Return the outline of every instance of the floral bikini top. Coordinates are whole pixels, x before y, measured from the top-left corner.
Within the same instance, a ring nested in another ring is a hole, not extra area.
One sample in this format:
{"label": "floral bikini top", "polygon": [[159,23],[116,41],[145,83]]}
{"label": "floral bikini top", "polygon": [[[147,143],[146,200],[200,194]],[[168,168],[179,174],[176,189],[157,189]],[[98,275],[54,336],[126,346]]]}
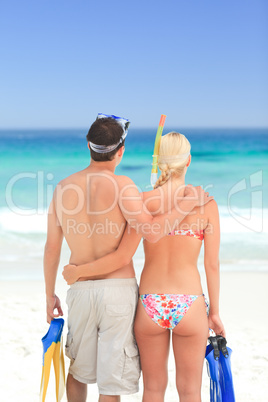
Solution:
{"label": "floral bikini top", "polygon": [[196,231],[194,231],[190,229],[186,229],[186,230],[181,229],[179,230],[174,230],[168,234],[172,236],[177,235],[181,235],[193,237],[202,241],[204,237],[204,230]]}

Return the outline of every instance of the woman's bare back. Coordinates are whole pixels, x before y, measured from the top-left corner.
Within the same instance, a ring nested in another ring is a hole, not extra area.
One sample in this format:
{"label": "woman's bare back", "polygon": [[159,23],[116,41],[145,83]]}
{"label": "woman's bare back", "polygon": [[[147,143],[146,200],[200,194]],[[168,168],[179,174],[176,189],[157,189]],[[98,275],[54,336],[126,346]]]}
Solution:
{"label": "woman's bare back", "polygon": [[[173,293],[196,294],[202,293],[200,277],[197,267],[198,258],[202,245],[202,240],[191,235],[167,235],[156,243],[150,243],[144,239],[145,262],[140,283],[140,293]],[[144,199],[150,212],[156,215],[160,213],[167,212],[174,201],[174,193],[167,182],[167,184],[155,190],[143,194]],[[185,218],[176,229],[181,230],[185,233],[190,230],[193,233],[203,231],[210,229],[208,225],[211,205],[212,201],[202,207],[197,207],[188,215]]]}

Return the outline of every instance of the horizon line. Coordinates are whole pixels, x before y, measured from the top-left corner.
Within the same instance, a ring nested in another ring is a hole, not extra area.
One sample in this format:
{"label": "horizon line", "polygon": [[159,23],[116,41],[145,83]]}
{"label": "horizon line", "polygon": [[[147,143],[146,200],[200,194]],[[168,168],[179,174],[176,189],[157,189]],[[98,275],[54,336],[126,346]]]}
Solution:
{"label": "horizon line", "polygon": [[[87,130],[90,128],[80,126],[66,127],[62,126],[62,127],[58,126],[54,127],[52,126],[50,127],[0,127],[0,131],[7,130],[5,131],[26,130],[65,130]],[[182,126],[184,125],[180,126],[182,129],[268,129],[268,125],[266,126],[230,126],[195,126]],[[157,129],[157,127],[155,126],[131,126],[129,130],[134,129]],[[172,129],[172,127],[170,126],[166,126],[165,129]],[[178,126],[173,126],[173,129],[178,128]]]}

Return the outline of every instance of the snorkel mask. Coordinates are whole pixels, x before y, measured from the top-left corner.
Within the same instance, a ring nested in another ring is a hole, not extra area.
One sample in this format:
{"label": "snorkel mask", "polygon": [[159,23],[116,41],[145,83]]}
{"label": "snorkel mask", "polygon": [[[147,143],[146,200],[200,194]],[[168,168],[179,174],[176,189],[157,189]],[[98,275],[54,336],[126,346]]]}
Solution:
{"label": "snorkel mask", "polygon": [[127,135],[130,122],[128,119],[123,118],[113,115],[107,115],[102,113],[98,113],[97,119],[107,118],[111,118],[115,120],[122,127],[123,131],[123,133],[120,139],[116,144],[108,145],[103,145],[95,144],[89,141],[90,148],[97,153],[107,153],[111,152],[117,148],[125,139]]}

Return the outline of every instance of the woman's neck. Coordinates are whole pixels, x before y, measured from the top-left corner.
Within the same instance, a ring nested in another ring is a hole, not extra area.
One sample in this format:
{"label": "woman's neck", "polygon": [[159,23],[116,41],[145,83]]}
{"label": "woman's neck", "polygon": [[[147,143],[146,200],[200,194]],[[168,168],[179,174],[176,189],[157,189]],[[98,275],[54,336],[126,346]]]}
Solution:
{"label": "woman's neck", "polygon": [[174,176],[170,176],[172,177],[166,182],[167,189],[173,193],[177,192],[176,193],[176,195],[179,196],[183,197],[185,188],[185,175],[178,177]]}

